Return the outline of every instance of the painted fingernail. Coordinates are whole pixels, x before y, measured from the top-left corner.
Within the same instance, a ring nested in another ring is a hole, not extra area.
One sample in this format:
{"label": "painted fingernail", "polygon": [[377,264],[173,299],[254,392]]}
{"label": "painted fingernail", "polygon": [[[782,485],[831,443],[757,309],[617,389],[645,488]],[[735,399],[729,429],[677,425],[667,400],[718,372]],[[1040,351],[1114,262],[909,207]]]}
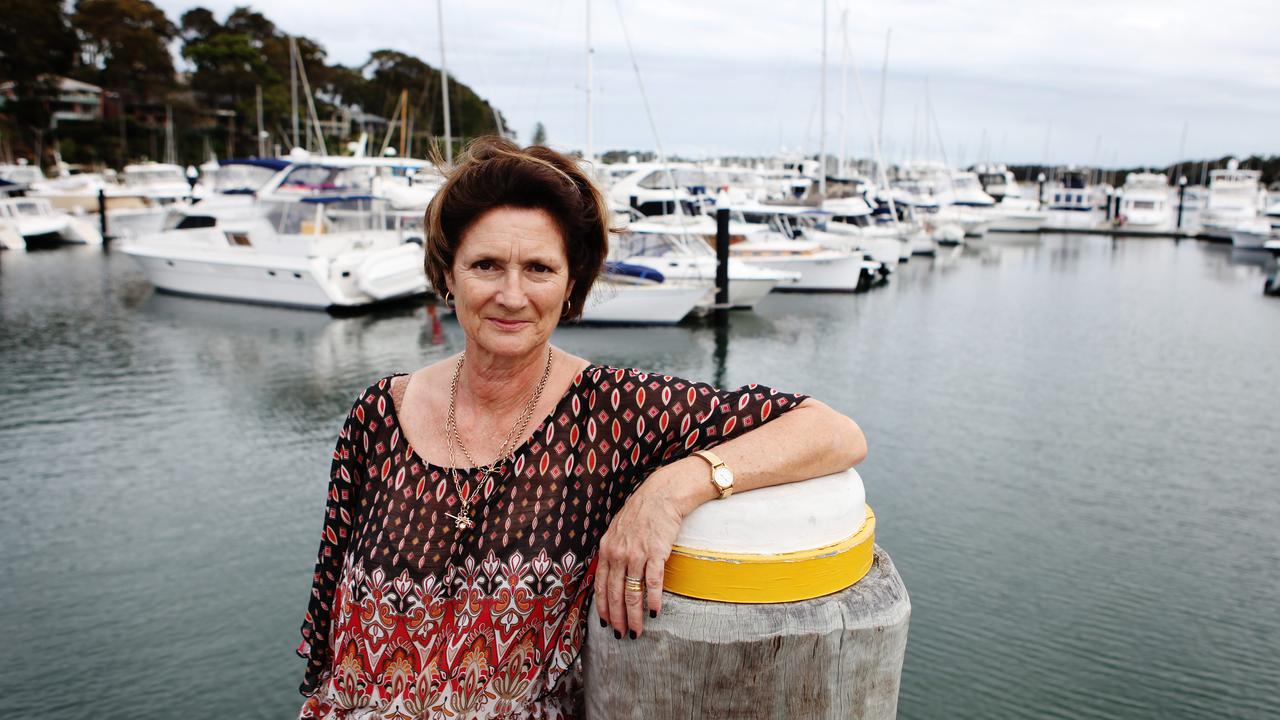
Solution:
{"label": "painted fingernail", "polygon": [[607,622],[605,619],[601,618],[599,620],[601,628],[607,627]]}
{"label": "painted fingernail", "polygon": [[620,631],[615,630],[614,635],[615,635],[615,639],[621,639],[622,636]]}
{"label": "painted fingernail", "polygon": [[628,636],[629,634],[629,638],[633,640],[637,638],[637,635],[635,631],[629,631]]}
{"label": "painted fingernail", "polygon": [[655,610],[649,610],[649,614],[650,618],[656,618],[657,616],[657,611]]}

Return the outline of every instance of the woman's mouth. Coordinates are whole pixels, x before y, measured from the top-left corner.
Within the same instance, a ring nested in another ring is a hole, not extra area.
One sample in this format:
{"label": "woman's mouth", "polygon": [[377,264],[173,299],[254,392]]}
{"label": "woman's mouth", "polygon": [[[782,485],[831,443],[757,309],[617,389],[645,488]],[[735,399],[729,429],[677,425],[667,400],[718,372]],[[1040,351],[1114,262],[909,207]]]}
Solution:
{"label": "woman's mouth", "polygon": [[510,320],[498,318],[489,318],[488,320],[498,328],[505,331],[512,331],[517,330],[528,324],[528,321],[520,320]]}

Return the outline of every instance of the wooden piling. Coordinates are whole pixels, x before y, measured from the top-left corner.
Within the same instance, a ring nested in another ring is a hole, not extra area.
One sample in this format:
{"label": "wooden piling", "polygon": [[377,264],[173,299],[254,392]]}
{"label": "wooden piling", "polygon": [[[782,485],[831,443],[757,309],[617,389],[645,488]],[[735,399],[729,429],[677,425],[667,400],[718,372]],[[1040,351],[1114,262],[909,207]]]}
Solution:
{"label": "wooden piling", "polygon": [[895,717],[910,614],[909,596],[888,554],[874,545],[875,517],[865,505],[861,479],[850,471],[803,482],[760,489],[702,506],[685,520],[667,564],[661,612],[657,618],[645,617],[644,633],[635,639],[614,637],[613,630],[589,621],[583,656],[585,718],[686,719],[739,718],[888,720]]}
{"label": "wooden piling", "polygon": [[614,638],[612,630],[590,621],[584,656],[586,718],[684,719],[717,718],[779,718],[888,720],[896,716],[901,671],[906,647],[910,609],[908,594],[888,554],[877,546],[871,570],[858,583],[833,595],[797,602],[774,604],[734,604],[705,601],[664,593],[661,616],[646,620],[645,634],[635,640]]}

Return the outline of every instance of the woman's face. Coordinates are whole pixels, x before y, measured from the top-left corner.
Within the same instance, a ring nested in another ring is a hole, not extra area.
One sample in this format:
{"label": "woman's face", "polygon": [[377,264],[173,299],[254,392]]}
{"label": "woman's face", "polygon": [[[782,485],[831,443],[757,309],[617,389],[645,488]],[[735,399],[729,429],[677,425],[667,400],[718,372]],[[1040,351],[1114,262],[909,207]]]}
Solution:
{"label": "woman's face", "polygon": [[564,241],[559,228],[550,214],[540,209],[501,207],[485,212],[463,234],[447,279],[453,296],[458,320],[469,340],[485,351],[502,356],[521,356],[541,348],[549,339],[560,318],[562,309],[572,287]]}

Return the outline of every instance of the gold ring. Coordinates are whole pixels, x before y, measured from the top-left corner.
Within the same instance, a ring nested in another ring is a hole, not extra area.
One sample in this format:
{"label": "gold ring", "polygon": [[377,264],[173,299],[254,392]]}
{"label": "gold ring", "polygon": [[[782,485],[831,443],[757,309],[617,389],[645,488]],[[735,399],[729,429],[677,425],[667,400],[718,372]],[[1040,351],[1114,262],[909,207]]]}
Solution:
{"label": "gold ring", "polygon": [[631,576],[624,576],[625,586],[625,590],[639,592],[643,591],[642,579]]}

